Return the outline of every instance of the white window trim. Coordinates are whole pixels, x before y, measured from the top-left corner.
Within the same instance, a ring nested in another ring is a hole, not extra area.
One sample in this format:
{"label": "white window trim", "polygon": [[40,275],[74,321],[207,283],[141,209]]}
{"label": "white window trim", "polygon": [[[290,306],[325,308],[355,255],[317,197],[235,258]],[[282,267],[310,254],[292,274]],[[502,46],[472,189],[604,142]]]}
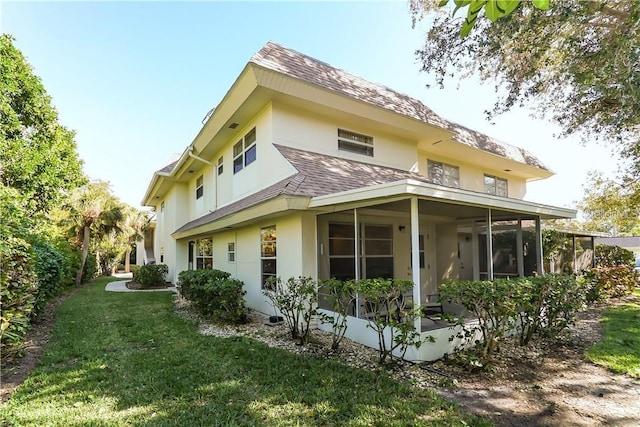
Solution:
{"label": "white window trim", "polygon": [[[430,164],[439,164],[442,170],[441,182],[435,184],[453,188],[460,188],[460,173],[459,166],[454,165],[443,162],[427,159],[427,175],[428,179],[435,182],[434,178],[431,174]],[[447,178],[452,178],[452,176],[455,180],[457,185],[452,185],[447,182]],[[446,173],[447,170],[452,170],[452,169],[456,171],[456,177]]]}
{"label": "white window trim", "polygon": [[[371,157],[374,157],[374,139],[373,137],[349,130],[338,128],[337,132],[338,134],[338,150]],[[355,136],[370,142],[363,142],[349,136]],[[363,149],[361,152],[356,149],[350,149],[349,146],[355,146]]]}
{"label": "white window trim", "polygon": [[[253,149],[257,150],[257,135],[256,126],[248,132],[238,141],[234,144],[232,150],[233,159],[232,163],[233,167],[233,172],[234,174],[238,173],[257,159],[257,151],[254,159],[247,163],[247,153]],[[248,143],[247,138],[253,131],[254,136],[254,140]],[[236,148],[238,145],[241,149],[236,155]],[[236,170],[236,164],[239,159],[239,162]]]}
{"label": "white window trim", "polygon": [[[507,179],[488,174],[484,174],[484,178],[491,178],[494,180],[494,184],[490,187],[495,191],[492,192],[487,190],[489,185],[484,181],[484,187],[485,193],[495,195],[502,197],[508,197],[508,181]],[[504,182],[505,186],[504,191],[505,194],[499,194],[499,190],[498,183],[500,181]]]}

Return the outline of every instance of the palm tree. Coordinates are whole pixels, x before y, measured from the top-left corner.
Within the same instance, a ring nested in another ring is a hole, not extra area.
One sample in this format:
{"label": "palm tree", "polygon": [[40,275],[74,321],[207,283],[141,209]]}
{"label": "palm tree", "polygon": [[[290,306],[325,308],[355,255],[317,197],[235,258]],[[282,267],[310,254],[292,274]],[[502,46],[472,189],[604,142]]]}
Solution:
{"label": "palm tree", "polygon": [[68,214],[63,223],[69,227],[70,231],[75,237],[82,250],[80,268],[76,275],[76,286],[80,285],[92,238],[101,239],[113,232],[119,232],[122,219],[122,205],[111,193],[109,182],[98,180],[77,188],[72,192],[64,207]]}
{"label": "palm tree", "polygon": [[123,232],[126,237],[127,245],[125,255],[125,272],[130,273],[130,261],[131,249],[134,244],[144,238],[144,233],[150,221],[148,212],[137,209],[127,206],[124,212]]}

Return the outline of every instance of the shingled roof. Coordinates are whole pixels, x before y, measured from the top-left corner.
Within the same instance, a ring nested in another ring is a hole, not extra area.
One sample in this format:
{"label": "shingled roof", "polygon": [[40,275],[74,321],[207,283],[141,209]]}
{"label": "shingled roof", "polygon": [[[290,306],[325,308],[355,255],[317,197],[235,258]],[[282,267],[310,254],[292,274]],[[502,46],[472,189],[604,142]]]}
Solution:
{"label": "shingled roof", "polygon": [[289,163],[297,170],[296,174],[253,194],[190,222],[179,228],[176,233],[186,231],[204,225],[271,199],[281,196],[315,197],[364,187],[410,179],[425,182],[429,182],[424,176],[403,170],[380,166],[278,145],[274,145]]}
{"label": "shingled roof", "polygon": [[371,82],[296,51],[270,41],[248,61],[257,65],[318,86],[384,109],[433,125],[443,128],[455,133],[454,140],[463,144],[542,169],[549,170],[541,161],[527,151],[445,119],[440,116],[420,101],[407,95],[400,93],[382,85]]}

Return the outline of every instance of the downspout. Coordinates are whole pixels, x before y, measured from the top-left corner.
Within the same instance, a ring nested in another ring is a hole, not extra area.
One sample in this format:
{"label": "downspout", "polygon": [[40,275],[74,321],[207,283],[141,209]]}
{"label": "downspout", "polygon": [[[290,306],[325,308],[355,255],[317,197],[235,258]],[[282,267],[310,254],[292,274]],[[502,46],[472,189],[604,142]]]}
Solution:
{"label": "downspout", "polygon": [[217,185],[217,165],[213,163],[194,154],[193,155],[194,147],[192,146],[189,147],[188,155],[193,158],[211,166],[213,170],[214,188],[214,197],[212,211],[217,211],[217,194],[218,190]]}

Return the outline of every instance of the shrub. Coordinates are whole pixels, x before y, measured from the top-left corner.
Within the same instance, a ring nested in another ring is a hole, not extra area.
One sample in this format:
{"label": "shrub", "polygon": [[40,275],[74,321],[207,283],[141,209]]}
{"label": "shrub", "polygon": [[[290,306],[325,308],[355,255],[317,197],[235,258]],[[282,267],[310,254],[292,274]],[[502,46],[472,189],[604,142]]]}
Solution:
{"label": "shrub", "polygon": [[35,256],[35,260],[34,269],[38,279],[38,290],[33,314],[36,316],[41,313],[47,303],[57,296],[61,287],[61,282],[64,270],[64,258],[57,250],[55,246],[43,240],[36,240],[32,245]]}
{"label": "shrub", "polygon": [[247,292],[243,290],[244,283],[238,280],[230,278],[230,273],[218,270],[192,270],[180,272],[177,285],[182,296],[191,302],[200,313],[220,320],[238,323],[246,321],[246,310],[244,304],[244,296]]}
{"label": "shrub", "polygon": [[130,266],[130,272],[134,274],[135,274],[135,272],[139,270],[140,266],[138,265],[133,264],[131,265]]}
{"label": "shrub", "polygon": [[140,267],[133,275],[133,280],[143,287],[152,287],[166,284],[165,278],[168,273],[168,266],[164,264],[148,264]]}
{"label": "shrub", "polygon": [[[379,363],[384,363],[388,358],[394,361],[393,351],[399,348],[403,358],[409,346],[419,347],[422,342],[420,338],[420,331],[415,331],[414,320],[422,314],[418,311],[413,309],[413,305],[404,299],[404,294],[413,288],[413,282],[406,280],[376,278],[378,279],[365,279],[357,282],[357,290],[367,308],[367,326],[373,329],[378,336]],[[386,329],[390,332],[391,342],[388,346],[384,334]]]}
{"label": "shrub", "polygon": [[38,292],[37,277],[33,269],[33,255],[30,245],[24,239],[9,237],[0,243],[2,257],[0,267],[0,353],[3,360],[13,355],[19,350],[29,326],[29,319],[33,312],[36,302],[36,297]]}
{"label": "shrub", "polygon": [[[447,281],[440,286],[441,295],[443,299],[453,301],[462,305],[476,316],[479,322],[477,327],[481,331],[483,339],[475,343],[479,351],[479,363],[484,367],[488,365],[498,348],[498,343],[515,325],[515,320],[517,313],[516,307],[515,288],[513,281],[506,279],[496,279],[492,281]],[[463,317],[456,319],[456,323],[462,327],[463,331],[462,337],[469,339],[475,334],[476,327],[468,328]]]}
{"label": "shrub", "polygon": [[357,282],[353,281],[342,281],[335,279],[329,279],[318,284],[327,291],[327,295],[333,302],[332,306],[333,310],[333,315],[320,315],[320,322],[331,324],[332,328],[332,340],[331,349],[336,350],[345,335],[347,327],[347,317],[350,309],[355,299],[357,286]]}
{"label": "shrub", "polygon": [[94,253],[89,252],[84,266],[83,273],[81,279],[81,283],[86,283],[93,279],[96,275],[98,270],[98,265],[96,257]]}
{"label": "shrub", "polygon": [[631,294],[637,285],[633,268],[626,265],[596,267],[582,274],[587,285],[587,302],[603,302],[609,299]]}
{"label": "shrub", "polygon": [[547,274],[542,276],[527,278],[515,279],[513,284],[515,288],[516,308],[519,319],[518,329],[520,333],[520,344],[525,345],[529,343],[535,333],[545,337],[554,337],[568,326],[575,322],[575,315],[585,305],[585,287],[572,275]]}
{"label": "shrub", "polygon": [[633,268],[635,260],[635,256],[633,252],[627,249],[618,246],[598,244],[595,248],[595,260],[596,266],[601,267],[624,266],[628,266]]}
{"label": "shrub", "polygon": [[310,324],[311,320],[317,313],[317,284],[311,277],[303,277],[293,278],[288,279],[286,283],[279,278],[270,280],[269,289],[265,289],[263,293],[271,302],[275,309],[281,313],[290,331],[292,339],[298,340],[301,345],[307,343],[310,332]]}

